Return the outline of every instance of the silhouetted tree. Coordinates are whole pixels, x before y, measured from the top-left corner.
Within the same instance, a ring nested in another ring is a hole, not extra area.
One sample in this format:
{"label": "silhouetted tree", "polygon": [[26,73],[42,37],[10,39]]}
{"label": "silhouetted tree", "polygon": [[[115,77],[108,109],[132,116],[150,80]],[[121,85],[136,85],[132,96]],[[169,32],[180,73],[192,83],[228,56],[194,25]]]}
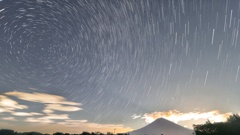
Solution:
{"label": "silhouetted tree", "polygon": [[240,135],[240,119],[239,115],[235,114],[233,115],[232,115],[228,118],[227,122],[224,122],[212,123],[208,120],[205,124],[197,125],[192,125],[194,126],[194,130],[196,134],[197,135]]}
{"label": "silhouetted tree", "polygon": [[36,132],[27,132],[24,134],[29,135],[44,135],[42,133]]}
{"label": "silhouetted tree", "polygon": [[15,134],[14,130],[6,129],[1,129],[0,131],[0,135],[15,135]]}
{"label": "silhouetted tree", "polygon": [[82,133],[81,135],[91,135],[91,133],[85,131],[83,132]]}
{"label": "silhouetted tree", "polygon": [[229,116],[227,120],[227,122],[231,123],[240,122],[240,116],[238,114],[234,114],[230,116]]}
{"label": "silhouetted tree", "polygon": [[107,132],[107,135],[113,135],[113,133],[109,132]]}
{"label": "silhouetted tree", "polygon": [[117,135],[129,135],[126,133],[117,133]]}
{"label": "silhouetted tree", "polygon": [[104,134],[98,131],[93,134],[100,135],[104,135]]}
{"label": "silhouetted tree", "polygon": [[64,135],[64,133],[58,132],[54,133],[52,134],[54,135]]}

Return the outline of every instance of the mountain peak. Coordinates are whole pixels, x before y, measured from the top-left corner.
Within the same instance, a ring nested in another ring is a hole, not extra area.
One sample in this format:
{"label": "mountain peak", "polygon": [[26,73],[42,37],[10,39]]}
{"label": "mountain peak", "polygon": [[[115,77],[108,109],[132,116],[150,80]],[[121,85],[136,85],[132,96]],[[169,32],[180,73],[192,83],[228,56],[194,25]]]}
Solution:
{"label": "mountain peak", "polygon": [[172,122],[164,118],[161,117],[155,120],[156,121],[167,121]]}
{"label": "mountain peak", "polygon": [[164,118],[159,118],[155,120],[151,123],[149,125],[153,123],[173,123],[173,122]]}
{"label": "mountain peak", "polygon": [[132,135],[156,135],[160,133],[162,134],[173,135],[190,135],[194,132],[191,130],[186,128],[179,125],[164,118],[159,118],[157,119],[148,125],[144,127],[134,131],[129,134]]}

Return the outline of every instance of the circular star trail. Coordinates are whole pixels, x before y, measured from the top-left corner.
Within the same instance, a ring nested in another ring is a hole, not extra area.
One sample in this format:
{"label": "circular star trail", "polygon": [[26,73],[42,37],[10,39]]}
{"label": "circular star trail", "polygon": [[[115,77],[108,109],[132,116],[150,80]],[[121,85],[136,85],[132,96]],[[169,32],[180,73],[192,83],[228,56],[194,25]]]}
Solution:
{"label": "circular star trail", "polygon": [[124,123],[131,125],[130,119],[133,114],[143,114],[149,112],[176,109],[188,111],[198,107],[208,109],[214,109],[218,108],[223,111],[238,111],[240,79],[240,44],[239,37],[240,13],[239,2],[232,0],[225,1],[221,0],[202,1],[194,0],[141,0],[124,0],[120,1],[110,0],[21,0],[0,0],[0,89],[2,93],[15,90],[26,92],[39,92],[60,95],[71,101],[82,103],[83,111],[73,117],[80,116],[91,121],[107,123]]}

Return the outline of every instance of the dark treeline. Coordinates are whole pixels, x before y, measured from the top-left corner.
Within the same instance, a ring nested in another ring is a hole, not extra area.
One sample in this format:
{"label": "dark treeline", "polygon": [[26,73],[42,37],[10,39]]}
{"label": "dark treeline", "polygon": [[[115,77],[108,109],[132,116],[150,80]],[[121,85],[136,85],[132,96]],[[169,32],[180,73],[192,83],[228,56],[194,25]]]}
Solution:
{"label": "dark treeline", "polygon": [[228,118],[226,122],[211,123],[209,120],[204,124],[198,125],[193,125],[196,135],[240,135],[240,116],[238,114],[234,114],[229,117]]}
{"label": "dark treeline", "polygon": [[[51,134],[45,134],[37,132],[26,132],[20,133],[13,131],[15,130],[7,129],[1,129],[0,131],[0,135],[113,135],[113,133],[109,132],[106,134],[99,132],[83,132],[79,134],[74,134],[66,133],[58,132]],[[126,134],[122,134],[118,133],[117,135],[128,135]]]}

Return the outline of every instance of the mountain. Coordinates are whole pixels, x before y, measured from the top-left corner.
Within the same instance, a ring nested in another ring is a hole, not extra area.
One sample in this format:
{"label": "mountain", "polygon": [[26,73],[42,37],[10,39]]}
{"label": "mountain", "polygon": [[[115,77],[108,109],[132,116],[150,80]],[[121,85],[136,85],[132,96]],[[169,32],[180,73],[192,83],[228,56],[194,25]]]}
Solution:
{"label": "mountain", "polygon": [[193,135],[193,132],[195,131],[186,128],[174,123],[163,118],[160,118],[158,119],[146,126],[137,130],[128,133],[131,135]]}

